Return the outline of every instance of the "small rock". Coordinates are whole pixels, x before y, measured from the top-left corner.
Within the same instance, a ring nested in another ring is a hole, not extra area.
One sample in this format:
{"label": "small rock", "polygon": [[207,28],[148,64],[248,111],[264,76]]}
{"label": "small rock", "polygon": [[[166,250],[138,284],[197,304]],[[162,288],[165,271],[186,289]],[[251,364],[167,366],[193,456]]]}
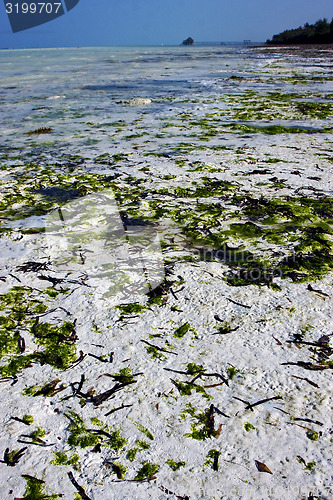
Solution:
{"label": "small rock", "polygon": [[144,106],[151,103],[152,101],[151,99],[147,98],[133,98],[128,101],[128,105],[133,106]]}

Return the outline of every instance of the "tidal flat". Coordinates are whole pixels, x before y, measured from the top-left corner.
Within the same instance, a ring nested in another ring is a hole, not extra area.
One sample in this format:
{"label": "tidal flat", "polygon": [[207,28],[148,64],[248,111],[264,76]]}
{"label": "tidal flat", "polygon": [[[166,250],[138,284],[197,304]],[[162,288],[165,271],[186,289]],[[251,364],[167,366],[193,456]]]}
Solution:
{"label": "tidal flat", "polygon": [[1,385],[0,487],[7,498],[122,499],[288,499],[332,499],[332,452],[333,218],[333,53],[331,49],[220,47],[193,47],[56,49],[0,51],[3,74],[0,89],[1,134],[0,163],[0,379]]}

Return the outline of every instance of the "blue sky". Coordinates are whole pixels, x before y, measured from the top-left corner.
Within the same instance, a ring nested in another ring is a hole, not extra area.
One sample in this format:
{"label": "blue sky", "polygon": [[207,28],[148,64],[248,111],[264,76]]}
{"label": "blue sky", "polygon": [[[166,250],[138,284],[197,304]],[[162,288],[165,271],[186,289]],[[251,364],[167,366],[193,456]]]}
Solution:
{"label": "blue sky", "polygon": [[[32,47],[134,45],[178,45],[185,38],[191,36],[197,41],[240,41],[247,39],[254,41],[263,41],[285,29],[297,27],[307,22],[312,23],[321,18],[325,17],[331,20],[333,16],[333,0],[280,0],[276,2],[264,0],[81,0],[75,8],[61,17],[41,26],[17,33],[12,33],[2,0],[0,0],[0,47],[19,48]],[[13,0],[13,4],[19,0]]]}

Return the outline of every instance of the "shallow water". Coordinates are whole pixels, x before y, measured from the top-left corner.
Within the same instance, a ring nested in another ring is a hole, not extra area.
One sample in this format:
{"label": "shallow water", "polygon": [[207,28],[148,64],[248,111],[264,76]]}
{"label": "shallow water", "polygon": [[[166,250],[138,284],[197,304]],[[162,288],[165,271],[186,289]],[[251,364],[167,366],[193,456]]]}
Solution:
{"label": "shallow water", "polygon": [[[112,122],[120,119],[132,122],[136,119],[144,120],[143,125],[148,122],[147,118],[172,117],[169,107],[172,102],[176,114],[186,111],[196,112],[219,107],[224,96],[252,91],[262,93],[276,91],[288,92],[319,91],[324,95],[333,91],[332,80],[290,83],[283,77],[298,74],[312,77],[314,73],[326,78],[332,75],[332,70],[325,59],[318,57],[316,61],[311,60],[311,64],[303,58],[274,54],[237,47],[222,46],[218,47],[96,48],[12,50],[0,51],[2,80],[0,89],[2,144],[11,145],[29,145],[29,141],[24,141],[24,132],[44,126],[51,126],[54,130],[53,135],[45,137],[62,149],[62,141],[66,140],[66,147],[77,146],[78,141],[73,139],[74,133],[98,141],[103,140],[104,130],[86,130],[89,122],[97,123]],[[127,101],[135,97],[148,98],[153,101],[151,105],[137,109],[125,106]],[[30,140],[30,144],[41,139],[36,137]],[[212,98],[215,102],[213,107],[209,102]]]}

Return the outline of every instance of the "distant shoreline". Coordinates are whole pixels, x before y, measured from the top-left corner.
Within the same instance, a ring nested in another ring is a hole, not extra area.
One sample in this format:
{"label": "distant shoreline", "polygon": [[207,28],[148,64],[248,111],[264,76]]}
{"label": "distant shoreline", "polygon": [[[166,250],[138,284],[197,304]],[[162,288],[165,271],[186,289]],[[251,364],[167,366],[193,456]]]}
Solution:
{"label": "distant shoreline", "polygon": [[330,43],[326,44],[270,44],[262,45],[250,46],[247,48],[254,49],[252,48],[271,49],[321,49],[319,50],[328,49],[332,49],[333,51],[333,43]]}

